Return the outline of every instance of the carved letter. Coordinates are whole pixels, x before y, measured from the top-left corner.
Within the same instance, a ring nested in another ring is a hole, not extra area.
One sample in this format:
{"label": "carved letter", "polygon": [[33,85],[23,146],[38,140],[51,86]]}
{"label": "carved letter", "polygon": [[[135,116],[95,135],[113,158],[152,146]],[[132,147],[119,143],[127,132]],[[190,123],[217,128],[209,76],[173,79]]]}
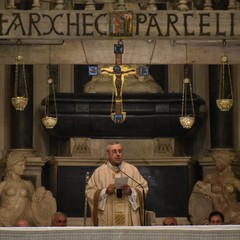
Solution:
{"label": "carved letter", "polygon": [[[180,34],[174,24],[177,23],[178,19],[178,16],[175,14],[168,14],[168,19],[167,23],[168,21],[167,30],[166,36],[170,36],[170,25],[171,25],[173,29],[174,29],[177,36],[181,35]],[[171,35],[172,37],[172,34]]]}
{"label": "carved letter", "polygon": [[156,19],[155,16],[156,18],[157,14],[149,14],[150,18],[149,24],[148,27],[146,34],[146,36],[149,36],[150,32],[150,27],[156,27],[158,31],[158,36],[162,36],[162,34]]}
{"label": "carved letter", "polygon": [[65,15],[61,14],[58,14],[58,16],[57,14],[53,20],[53,28],[54,32],[58,35],[64,35],[64,33],[62,32],[58,32],[55,27],[55,23],[58,18],[61,17],[61,18]]}
{"label": "carved letter", "polygon": [[91,13],[86,13],[88,14],[83,13],[82,16],[83,14],[83,36],[93,36],[93,32],[87,33],[86,31],[86,27],[89,26],[93,27],[93,23],[87,23],[86,20],[87,16],[93,17],[93,14]]}
{"label": "carved letter", "polygon": [[217,35],[222,36],[226,36],[226,31],[224,32],[220,32],[219,27],[220,29],[219,24],[220,26],[219,13],[216,13],[216,36],[219,36]]}
{"label": "carved letter", "polygon": [[200,18],[200,24],[199,22],[200,26],[199,24],[200,31],[199,35],[202,36],[210,36],[210,32],[209,31],[204,33],[204,31],[203,27],[208,27],[211,25],[208,23],[204,23],[204,17],[210,17],[210,13],[205,13],[201,14],[201,13],[199,14]]}
{"label": "carved letter", "polygon": [[104,35],[106,36],[108,34],[105,32],[101,32],[99,29],[99,25],[98,20],[99,22],[100,17],[104,17],[108,14],[100,14],[100,15],[96,17],[94,24],[95,28],[98,34],[99,33],[101,36]]}
{"label": "carved letter", "polygon": [[235,35],[234,30],[234,17],[235,17],[234,13],[229,14],[231,15],[231,21],[230,26],[231,26],[230,30],[231,28],[230,32],[230,36],[234,36]]}
{"label": "carved letter", "polygon": [[80,36],[79,27],[79,13],[76,13],[76,23],[71,22],[70,20],[71,14],[69,13],[67,13],[67,36],[70,36],[70,34],[71,36],[70,29],[72,26],[76,26],[76,36]]}
{"label": "carved letter", "polygon": [[[35,28],[36,32],[37,31],[39,37],[41,34],[41,33],[37,27],[36,24],[37,23],[40,21],[40,15],[36,13],[30,13],[29,20],[29,29],[28,36],[32,36],[32,27]],[[34,16],[36,17],[34,21]]]}
{"label": "carved letter", "polygon": [[185,36],[188,36],[195,35],[195,32],[194,31],[190,32],[192,33],[188,32],[188,28],[187,19],[189,16],[193,17],[193,13],[189,13],[187,14],[183,14],[184,18],[184,22]]}
{"label": "carved letter", "polygon": [[57,32],[56,28],[55,27],[55,22],[58,17],[63,17],[63,14],[59,14],[54,17],[54,19],[51,18],[51,16],[44,14],[43,13],[43,17],[46,17],[50,20],[51,24],[50,30],[48,32],[44,32],[43,35],[48,35],[53,31],[58,35],[63,35],[63,32]]}
{"label": "carved letter", "polygon": [[3,35],[3,26],[2,25],[5,21],[7,24],[8,20],[3,20],[2,17],[3,19],[3,15],[1,12],[0,17],[0,35]]}
{"label": "carved letter", "polygon": [[142,24],[146,22],[147,18],[148,17],[144,14],[136,14],[136,35],[139,35],[139,24],[141,23]]}
{"label": "carved letter", "polygon": [[23,34],[25,37],[26,33],[23,26],[21,18],[20,13],[14,13],[11,15],[15,16],[15,17],[7,30],[5,34],[5,35],[9,35],[9,33],[13,27],[14,25],[14,30],[16,30],[19,26],[21,29],[22,36]]}

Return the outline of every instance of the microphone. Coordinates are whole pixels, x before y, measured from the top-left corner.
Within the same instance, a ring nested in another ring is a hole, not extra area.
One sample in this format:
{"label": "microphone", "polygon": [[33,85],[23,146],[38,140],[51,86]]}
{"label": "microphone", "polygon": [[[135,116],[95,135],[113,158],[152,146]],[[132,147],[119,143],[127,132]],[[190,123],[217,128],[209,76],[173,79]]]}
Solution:
{"label": "microphone", "polygon": [[117,197],[118,198],[122,198],[122,189],[116,189]]}
{"label": "microphone", "polygon": [[[145,194],[144,187],[137,181],[126,173],[120,169],[119,164],[116,164],[116,166],[120,172],[121,172],[126,176],[131,179],[131,180],[137,184],[138,187],[139,185],[142,189],[143,197],[143,204],[144,220],[144,227],[145,225],[145,221],[146,223],[145,216]],[[121,190],[121,194],[122,194],[122,190],[121,189],[117,189],[117,193],[118,195],[118,190]]]}

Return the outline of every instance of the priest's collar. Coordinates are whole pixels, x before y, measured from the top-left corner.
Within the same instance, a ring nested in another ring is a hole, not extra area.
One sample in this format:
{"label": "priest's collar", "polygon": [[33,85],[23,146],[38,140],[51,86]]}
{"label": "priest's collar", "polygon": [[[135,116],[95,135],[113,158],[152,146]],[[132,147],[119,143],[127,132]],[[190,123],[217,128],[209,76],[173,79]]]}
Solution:
{"label": "priest's collar", "polygon": [[107,165],[108,167],[115,171],[119,171],[117,170],[122,169],[122,167],[124,163],[124,161],[119,165],[118,166],[112,165],[108,160]]}

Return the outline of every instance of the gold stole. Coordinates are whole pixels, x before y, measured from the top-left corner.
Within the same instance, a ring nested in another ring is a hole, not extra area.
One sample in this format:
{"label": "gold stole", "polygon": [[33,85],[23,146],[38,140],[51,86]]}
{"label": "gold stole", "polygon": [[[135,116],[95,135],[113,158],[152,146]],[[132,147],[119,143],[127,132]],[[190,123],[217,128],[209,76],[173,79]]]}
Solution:
{"label": "gold stole", "polygon": [[123,226],[127,225],[126,221],[128,216],[128,210],[127,212],[128,207],[126,199],[126,196],[123,195],[122,198],[117,198],[116,194],[114,197],[113,210],[113,225],[116,226]]}

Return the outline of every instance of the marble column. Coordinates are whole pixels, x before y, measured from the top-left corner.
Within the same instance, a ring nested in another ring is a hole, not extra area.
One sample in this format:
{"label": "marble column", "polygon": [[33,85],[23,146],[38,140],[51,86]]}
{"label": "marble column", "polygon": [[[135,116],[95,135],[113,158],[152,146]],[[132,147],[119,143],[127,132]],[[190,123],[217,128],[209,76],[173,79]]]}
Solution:
{"label": "marble column", "polygon": [[[229,111],[224,112],[219,110],[216,104],[216,100],[218,97],[219,90],[220,70],[221,65],[210,65],[209,68],[209,96],[210,119],[211,137],[211,147],[214,148],[233,148],[233,120],[232,109]],[[228,76],[225,76],[226,83],[228,80]]]}
{"label": "marble column", "polygon": [[[13,149],[32,149],[33,127],[33,66],[31,65],[25,65],[26,79],[27,83],[28,97],[28,103],[24,110],[23,111],[15,110],[15,109],[12,104],[11,106],[11,139],[10,148]],[[13,93],[15,78],[15,66],[12,66],[11,77],[12,89],[12,93]],[[23,79],[19,79],[19,87],[22,88],[25,86],[21,86],[21,82],[23,82]],[[22,70],[23,69],[19,67],[19,78],[23,76],[20,74]],[[21,92],[18,93],[21,94]]]}

